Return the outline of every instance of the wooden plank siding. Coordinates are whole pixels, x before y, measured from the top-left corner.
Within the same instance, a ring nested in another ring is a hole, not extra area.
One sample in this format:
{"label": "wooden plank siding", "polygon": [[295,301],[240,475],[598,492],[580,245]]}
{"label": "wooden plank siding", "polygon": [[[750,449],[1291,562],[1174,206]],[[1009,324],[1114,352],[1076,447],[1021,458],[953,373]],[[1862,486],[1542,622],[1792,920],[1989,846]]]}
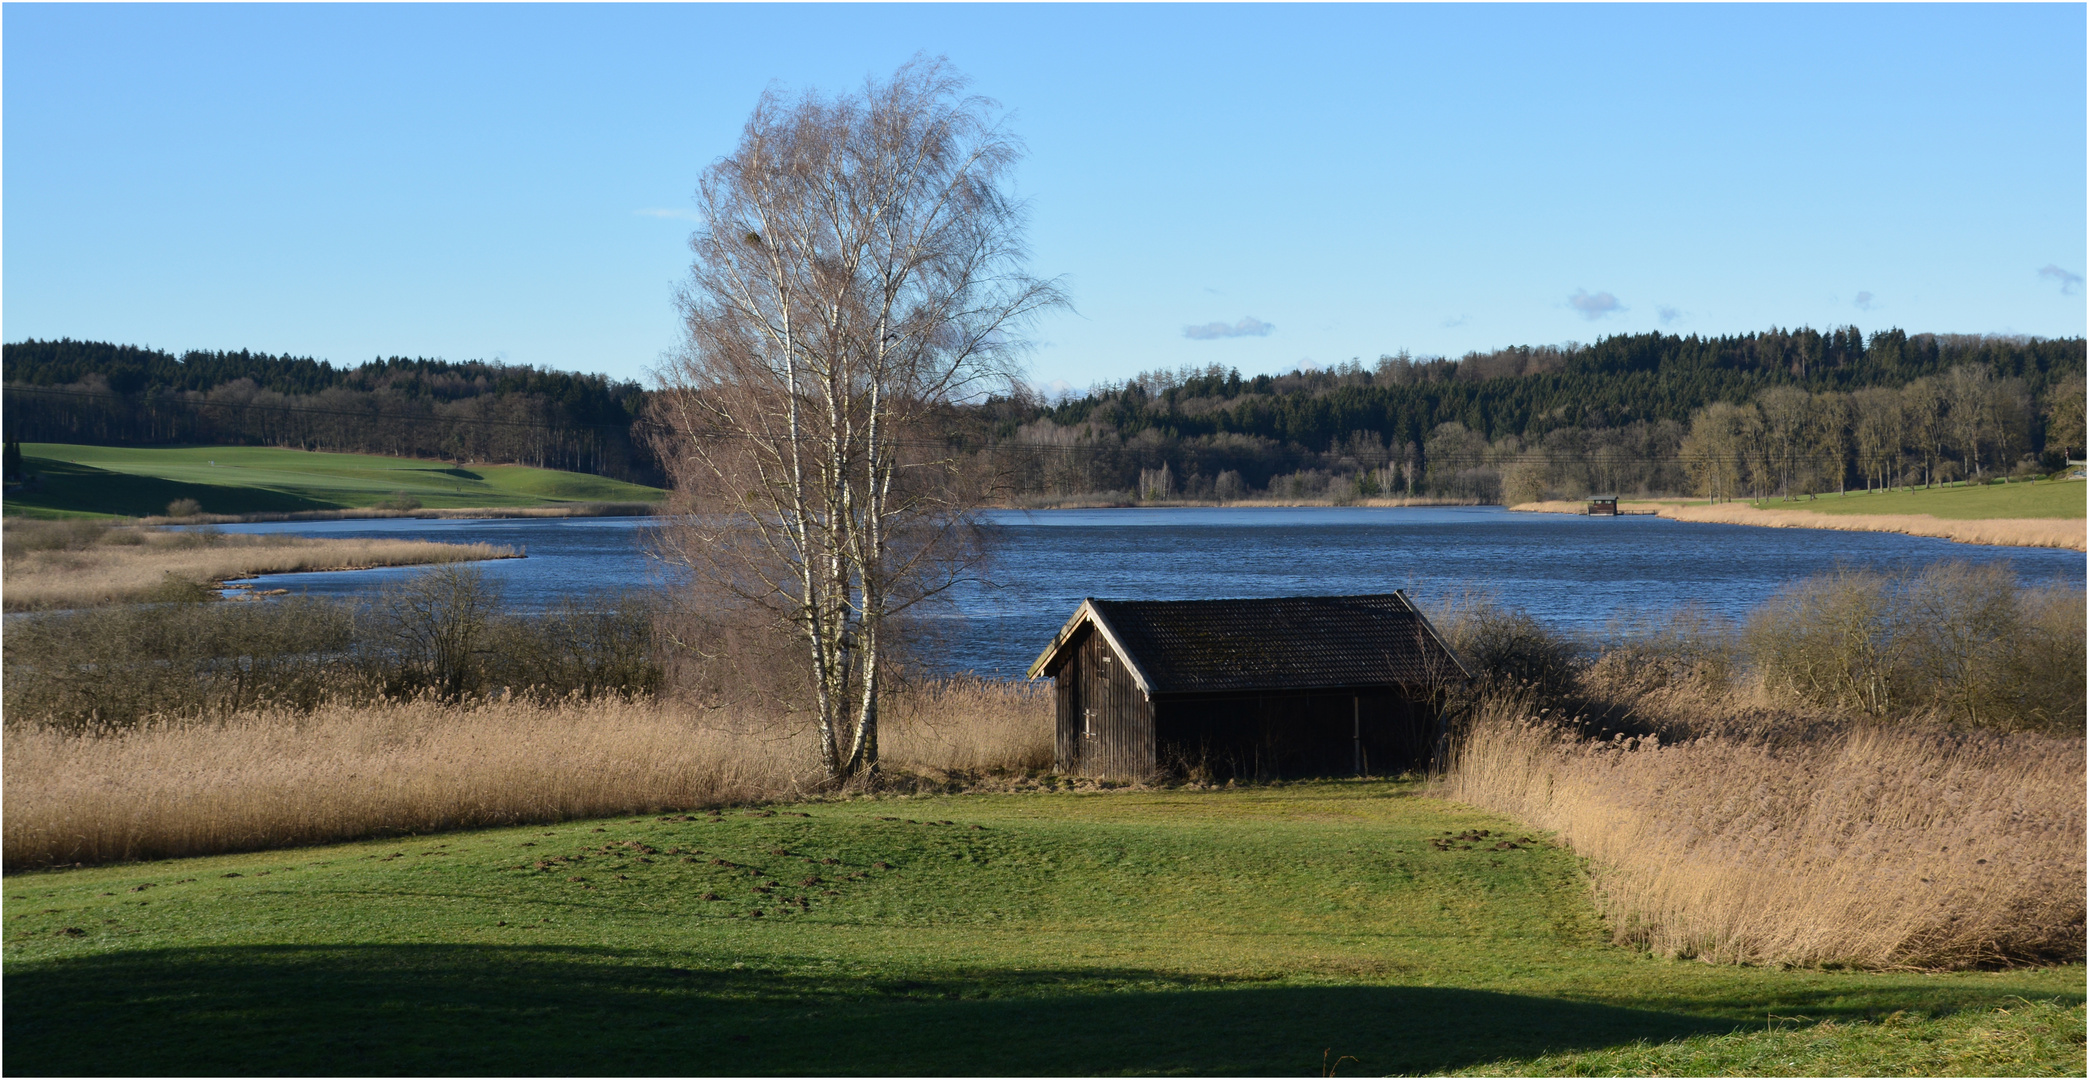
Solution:
{"label": "wooden plank siding", "polygon": [[1389,594],[1192,601],[1085,600],[1029,669],[1030,676],[1055,679],[1055,767],[1064,774],[1141,781],[1160,773],[1201,778],[1394,774],[1427,767],[1434,754],[1446,691],[1470,678],[1464,664],[1402,592]]}
{"label": "wooden plank siding", "polygon": [[1064,666],[1053,674],[1058,683],[1058,769],[1072,774],[1114,779],[1139,779],[1153,774],[1156,761],[1152,706],[1103,636],[1088,629],[1068,653]]}

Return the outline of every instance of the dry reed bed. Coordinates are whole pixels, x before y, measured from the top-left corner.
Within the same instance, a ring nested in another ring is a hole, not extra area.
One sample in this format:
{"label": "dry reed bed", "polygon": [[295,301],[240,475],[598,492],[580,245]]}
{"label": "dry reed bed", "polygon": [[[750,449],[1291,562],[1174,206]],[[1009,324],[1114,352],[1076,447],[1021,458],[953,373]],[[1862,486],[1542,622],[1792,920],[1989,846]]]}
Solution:
{"label": "dry reed bed", "polygon": [[1890,532],[1946,539],[1963,543],[2089,550],[2089,532],[2083,519],[2015,519],[1949,520],[1922,514],[1827,514],[1803,510],[1761,509],[1739,504],[1663,505],[1659,516],[1685,521],[1850,531]]}
{"label": "dry reed bed", "polygon": [[170,580],[192,584],[216,584],[262,574],[420,565],[521,557],[512,547],[479,543],[455,544],[426,541],[240,535],[211,537],[207,542],[185,543],[165,541],[194,534],[146,532],[142,543],[124,544],[102,543],[74,549],[31,551],[6,562],[0,606],[9,611],[75,608],[160,598]]}
{"label": "dry reed bed", "polygon": [[1823,726],[1797,735],[1707,737],[1669,746],[1654,740],[1577,741],[1498,702],[1481,713],[1446,777],[1446,795],[1549,830],[1594,864],[1600,904],[1618,940],[1672,956],[1741,963],[1929,969],[2080,959],[2084,952],[2085,873],[2084,742],[2078,737],[1958,732],[1928,727]]}
{"label": "dry reed bed", "polygon": [[[1946,539],[1964,543],[2089,550],[2089,529],[2081,519],[2014,519],[1950,520],[1923,514],[1830,514],[1798,509],[1761,509],[1743,504],[1686,504],[1671,502],[1635,501],[1622,505],[1634,510],[1653,509],[1662,517],[1683,521],[1777,527],[1886,532]],[[1548,513],[1586,514],[1586,502],[1548,500],[1510,506],[1511,511]]]}
{"label": "dry reed bed", "polygon": [[[123,732],[81,736],[34,728],[10,729],[4,741],[4,862],[7,870],[256,850],[341,841],[360,837],[537,822],[798,797],[820,789],[816,741],[809,731],[743,723],[664,702],[613,699],[540,705],[513,699],[451,707],[429,700],[362,706],[332,705],[310,713],[249,712],[223,722],[167,721]],[[997,765],[1050,763],[1050,698],[1025,688],[973,683],[932,684],[896,701],[884,734],[885,761],[904,770],[967,771]]]}

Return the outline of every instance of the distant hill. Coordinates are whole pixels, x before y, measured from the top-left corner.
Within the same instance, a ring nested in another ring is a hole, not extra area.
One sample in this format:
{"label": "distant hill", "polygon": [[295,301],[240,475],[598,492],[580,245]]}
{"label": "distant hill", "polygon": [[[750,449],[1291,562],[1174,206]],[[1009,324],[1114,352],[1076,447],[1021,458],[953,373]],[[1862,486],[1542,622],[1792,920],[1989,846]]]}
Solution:
{"label": "distant hill", "polygon": [[[1758,495],[1804,485],[1842,486],[1983,475],[2044,455],[2079,451],[2085,340],[1878,331],[1779,329],[1734,336],[1616,335],[1588,345],[1522,346],[1452,358],[1398,354],[1328,368],[1249,377],[1226,367],[1147,372],[1054,401],[1008,397],[953,411],[946,436],[995,455],[994,466],[1012,497],[1333,499],[1391,493],[1475,499],[1587,493],[1674,494],[1705,488],[1685,460],[1685,445],[1708,406],[1726,405],[1735,462],[1719,490]],[[522,366],[393,357],[347,368],[308,358],[236,352],[169,352],[62,339],[4,346],[5,422],[8,439],[107,445],[251,445],[540,466],[659,486],[663,473],[638,429],[649,397],[639,384]],[[1891,438],[1859,430],[1858,390],[1918,390],[1880,422],[1876,394],[1864,406]],[[1809,408],[1766,415],[1755,403],[1785,389],[1804,393]],[[1799,470],[1793,446],[1802,439],[1815,459]],[[1780,438],[1782,461],[1765,457]]]}
{"label": "distant hill", "polygon": [[[1805,421],[1819,452],[1848,443],[1841,470],[1828,463],[1821,479],[1833,491],[1840,472],[1859,486],[1869,465],[1859,464],[1844,398],[1861,389],[1905,387],[1964,368],[1981,372],[1982,398],[1935,406],[1964,417],[1983,410],[1980,434],[1953,438],[1985,440],[1970,457],[2045,453],[2049,413],[2084,369],[2085,340],[1861,331],[1848,327],[1823,332],[1805,328],[1711,338],[1653,333],[1607,337],[1591,345],[1517,347],[1456,358],[1386,355],[1374,363],[1251,377],[1220,367],[1149,372],[1056,401],[997,401],[986,407],[984,438],[1017,464],[1017,490],[1054,495],[1115,491],[1133,496],[1322,498],[1396,493],[1494,500],[1511,465],[1528,466],[1525,488],[1558,494],[1594,490],[1674,494],[1695,486],[1683,464],[1683,443],[1700,411],[1718,402],[1744,407],[1779,387],[1803,391],[1826,411]],[[2064,439],[2079,448],[2077,420]],[[1916,420],[1896,419],[1912,434]]]}
{"label": "distant hill", "polygon": [[31,340],[0,346],[6,436],[11,440],[126,446],[189,444],[266,446],[535,466],[588,473],[656,486],[662,475],[647,446],[633,432],[646,400],[641,386],[593,375],[483,362],[394,357],[345,368],[306,357],[194,350],[181,354],[100,342]]}

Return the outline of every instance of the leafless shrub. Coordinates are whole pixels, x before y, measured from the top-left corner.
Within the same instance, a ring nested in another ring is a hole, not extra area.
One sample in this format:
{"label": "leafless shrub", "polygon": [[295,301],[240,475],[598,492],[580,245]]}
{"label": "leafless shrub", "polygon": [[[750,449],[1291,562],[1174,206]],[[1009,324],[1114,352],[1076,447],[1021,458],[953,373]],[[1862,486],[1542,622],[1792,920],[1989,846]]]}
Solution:
{"label": "leafless shrub", "polygon": [[1737,625],[1694,605],[1657,615],[1640,615],[1616,619],[1603,631],[1596,656],[1581,680],[1585,693],[1637,697],[1652,692],[1673,689],[1716,694],[1729,688],[1740,676],[1743,658]]}
{"label": "leafless shrub", "polygon": [[[497,595],[473,568],[442,567],[401,583],[367,606],[300,597],[257,603],[143,605],[27,616],[11,622],[5,640],[5,720],[11,729],[43,725],[72,731],[131,726],[152,720],[218,717],[264,705],[281,710],[313,709],[326,699],[352,701],[430,693],[451,700],[490,694],[526,696],[538,700],[650,695],[661,687],[650,612],[638,598],[575,599],[542,616],[501,612]],[[201,587],[170,580],[166,599],[200,599]]]}
{"label": "leafless shrub", "polygon": [[429,690],[450,701],[483,689],[485,668],[481,656],[487,645],[489,625],[502,603],[498,587],[476,567],[449,565],[422,571],[383,589],[372,606],[373,644],[383,659],[389,689],[395,694]]}
{"label": "leafless shrub", "polygon": [[1750,617],[1746,636],[1750,653],[1767,686],[1794,699],[1854,715],[1891,719],[1934,713],[1958,722],[2004,729],[2079,731],[2085,714],[2083,596],[2079,590],[2021,587],[2008,567],[1939,563],[1914,572],[1842,570],[1793,584]]}
{"label": "leafless shrub", "polygon": [[0,525],[0,546],[4,546],[4,559],[10,565],[36,552],[79,550],[100,542],[111,530],[110,522],[98,519],[70,519],[50,521],[10,518]]}
{"label": "leafless shrub", "polygon": [[568,597],[550,612],[531,616],[505,615],[494,620],[487,634],[485,685],[543,700],[577,697],[583,700],[609,695],[628,697],[651,695],[661,689],[664,674],[658,660],[652,606],[641,596]]}
{"label": "leafless shrub", "polygon": [[1506,606],[1490,593],[1470,592],[1451,597],[1430,614],[1432,621],[1471,671],[1482,688],[1526,687],[1542,695],[1555,695],[1572,688],[1583,661],[1583,647],[1570,637],[1546,626],[1525,610]]}
{"label": "leafless shrub", "polygon": [[171,604],[119,607],[12,620],[4,637],[4,706],[10,730],[35,723],[66,730],[132,725],[155,715],[217,715],[267,704],[310,707],[326,692],[344,693],[353,682],[334,660],[354,641],[353,617],[346,607],[321,601],[292,598],[269,604]]}

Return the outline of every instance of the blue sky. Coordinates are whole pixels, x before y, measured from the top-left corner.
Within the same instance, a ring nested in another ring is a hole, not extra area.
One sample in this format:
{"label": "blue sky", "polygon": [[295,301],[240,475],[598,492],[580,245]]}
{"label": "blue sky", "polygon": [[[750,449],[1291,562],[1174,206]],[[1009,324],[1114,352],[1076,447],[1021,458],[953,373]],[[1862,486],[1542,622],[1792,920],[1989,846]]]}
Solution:
{"label": "blue sky", "polygon": [[1660,329],[1709,335],[1799,325],[2077,336],[2085,331],[2085,9],[2082,5],[1160,6],[105,6],[8,4],[0,12],[5,71],[0,108],[0,332],[8,341],[65,335],[171,348],[249,348],[353,363],[388,354],[497,359],[641,379],[678,335],[671,291],[687,270],[690,197],[702,168],[727,151],[765,86],[850,90],[920,51],[945,55],[1009,110],[1031,153],[1018,178],[1032,205],[1033,271],[1063,278],[1075,306],[1036,325],[1035,381],[1080,386],[1153,368],[1222,363],[1253,373],[1397,352],[1442,353]]}

